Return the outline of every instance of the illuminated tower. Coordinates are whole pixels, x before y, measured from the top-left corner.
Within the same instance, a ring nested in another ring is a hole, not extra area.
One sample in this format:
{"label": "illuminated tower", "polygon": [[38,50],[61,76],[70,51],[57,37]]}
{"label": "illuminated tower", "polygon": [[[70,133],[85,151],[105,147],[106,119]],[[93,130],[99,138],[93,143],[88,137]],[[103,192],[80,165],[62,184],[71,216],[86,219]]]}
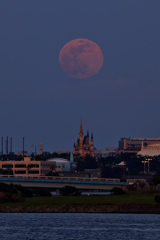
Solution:
{"label": "illuminated tower", "polygon": [[94,156],[94,144],[93,137],[93,133],[92,131],[91,138],[90,150],[90,154],[93,158]]}
{"label": "illuminated tower", "polygon": [[82,154],[83,154],[83,131],[82,124],[82,120],[81,118],[80,126],[79,139],[79,153]]}

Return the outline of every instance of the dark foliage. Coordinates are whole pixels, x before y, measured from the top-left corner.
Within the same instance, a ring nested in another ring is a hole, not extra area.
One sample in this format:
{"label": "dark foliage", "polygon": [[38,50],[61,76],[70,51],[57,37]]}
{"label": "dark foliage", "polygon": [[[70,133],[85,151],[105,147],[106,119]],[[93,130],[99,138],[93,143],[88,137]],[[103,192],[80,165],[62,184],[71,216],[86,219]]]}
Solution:
{"label": "dark foliage", "polygon": [[52,195],[49,190],[45,189],[35,189],[34,188],[33,193],[35,196],[40,196],[47,197],[52,196]]}
{"label": "dark foliage", "polygon": [[154,177],[152,180],[155,185],[160,184],[160,177]]}
{"label": "dark foliage", "polygon": [[11,184],[9,185],[4,183],[0,183],[0,192],[4,192],[13,194],[14,192],[15,194],[18,193],[17,188],[16,189],[15,185]]}
{"label": "dark foliage", "polygon": [[97,160],[96,159],[96,158],[89,156],[91,155],[87,155],[83,158],[79,158],[77,161],[77,170],[79,171],[83,171],[85,169],[98,169],[99,164]]}
{"label": "dark foliage", "polygon": [[122,168],[114,167],[113,168],[108,166],[104,167],[102,169],[102,177],[107,178],[114,178],[112,177],[117,178],[122,178],[123,176],[123,170]]}
{"label": "dark foliage", "polygon": [[159,205],[160,203],[160,195],[155,195],[154,199]]}
{"label": "dark foliage", "polygon": [[21,196],[24,197],[33,197],[33,194],[31,190],[26,187],[22,187],[21,185],[14,185],[20,193]]}
{"label": "dark foliage", "polygon": [[118,187],[113,187],[115,188],[111,189],[111,191],[109,191],[117,195],[122,195],[127,193],[122,189]]}
{"label": "dark foliage", "polygon": [[8,154],[7,155],[5,154],[1,155],[0,156],[1,161],[12,160],[20,161],[24,158],[23,157],[22,155]]}
{"label": "dark foliage", "polygon": [[0,192],[0,201],[1,203],[12,202],[23,202],[25,199],[17,194],[13,194],[5,192]]}
{"label": "dark foliage", "polygon": [[70,155],[66,153],[61,154],[55,153],[47,153],[49,154],[35,155],[33,153],[32,158],[33,159],[34,159],[38,161],[46,161],[47,159],[54,158],[62,158],[69,159],[70,157]]}
{"label": "dark foliage", "polygon": [[81,195],[81,192],[75,187],[70,186],[66,186],[61,189],[60,190],[60,195],[65,196],[77,196]]}
{"label": "dark foliage", "polygon": [[25,187],[20,186],[22,185],[17,185],[11,184],[9,185],[4,183],[0,183],[0,192],[12,194],[17,194],[23,197],[31,197],[33,196],[32,191]]}

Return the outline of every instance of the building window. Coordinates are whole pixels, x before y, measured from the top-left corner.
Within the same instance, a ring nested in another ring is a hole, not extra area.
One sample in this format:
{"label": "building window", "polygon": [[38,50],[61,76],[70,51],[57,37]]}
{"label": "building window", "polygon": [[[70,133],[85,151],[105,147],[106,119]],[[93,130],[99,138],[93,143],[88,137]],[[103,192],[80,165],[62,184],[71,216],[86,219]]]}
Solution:
{"label": "building window", "polygon": [[15,168],[26,168],[26,165],[24,164],[15,164]]}
{"label": "building window", "polygon": [[26,174],[26,171],[24,170],[17,170],[16,169],[15,174]]}
{"label": "building window", "polygon": [[31,170],[27,172],[30,174],[39,174],[39,171],[33,170]]}
{"label": "building window", "polygon": [[2,164],[2,168],[13,168],[13,165],[11,164]]}
{"label": "building window", "polygon": [[39,165],[37,164],[29,164],[28,167],[33,168],[39,168]]}

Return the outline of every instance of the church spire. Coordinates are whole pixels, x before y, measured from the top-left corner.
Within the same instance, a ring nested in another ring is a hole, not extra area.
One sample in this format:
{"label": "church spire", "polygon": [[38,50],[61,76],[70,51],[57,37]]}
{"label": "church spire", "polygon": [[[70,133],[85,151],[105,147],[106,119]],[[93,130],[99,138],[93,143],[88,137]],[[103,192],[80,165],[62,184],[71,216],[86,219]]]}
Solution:
{"label": "church spire", "polygon": [[81,117],[80,126],[79,139],[79,153],[82,154],[83,152],[83,132],[82,123],[82,119]]}
{"label": "church spire", "polygon": [[90,150],[90,154],[93,158],[94,156],[94,146],[93,135],[93,131],[92,129],[91,138]]}
{"label": "church spire", "polygon": [[92,129],[91,136],[91,140],[93,140],[93,131]]}
{"label": "church spire", "polygon": [[87,137],[89,137],[89,128],[87,131]]}
{"label": "church spire", "polygon": [[82,118],[81,117],[80,126],[80,133],[84,134],[83,133],[82,122]]}

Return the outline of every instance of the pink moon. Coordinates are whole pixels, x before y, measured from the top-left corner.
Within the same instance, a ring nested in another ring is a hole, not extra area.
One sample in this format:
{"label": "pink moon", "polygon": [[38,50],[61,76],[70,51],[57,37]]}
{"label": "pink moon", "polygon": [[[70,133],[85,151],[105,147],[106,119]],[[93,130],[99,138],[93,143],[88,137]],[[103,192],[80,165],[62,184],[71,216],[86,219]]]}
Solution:
{"label": "pink moon", "polygon": [[99,72],[101,68],[103,65],[103,55],[102,51],[98,45],[94,42],[90,40],[86,39],[76,39],[71,41],[64,45],[64,46],[61,50],[59,56],[59,62],[62,69],[66,74],[74,78],[83,79],[91,77]]}

